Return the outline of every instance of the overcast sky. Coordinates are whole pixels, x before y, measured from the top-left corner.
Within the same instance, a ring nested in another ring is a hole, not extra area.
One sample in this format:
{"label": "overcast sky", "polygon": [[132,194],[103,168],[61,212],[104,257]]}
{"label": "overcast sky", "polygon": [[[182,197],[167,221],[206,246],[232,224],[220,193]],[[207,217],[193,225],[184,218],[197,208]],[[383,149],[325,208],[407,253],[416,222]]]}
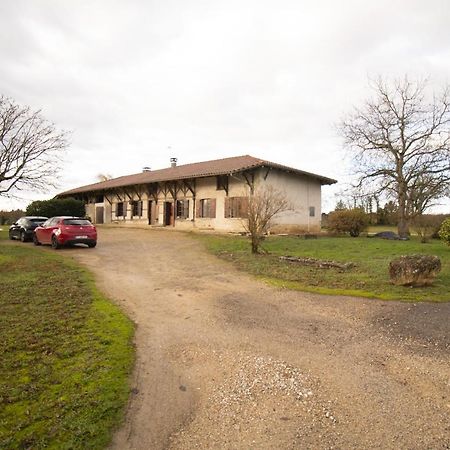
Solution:
{"label": "overcast sky", "polygon": [[[144,165],[156,169],[167,167],[172,156],[181,164],[244,154],[248,154],[345,181],[348,170],[334,125],[346,111],[369,95],[368,77],[389,76],[429,77],[436,88],[450,81],[450,0],[307,1],[301,0],[286,1],[242,0],[87,1],[1,0],[0,8],[0,92],[36,109],[60,128],[71,131],[71,145],[66,155],[59,191],[96,182],[99,172],[118,176],[140,172]],[[25,200],[12,202],[0,198],[0,209],[26,205],[32,198],[51,198],[58,190],[43,196],[24,192]],[[334,207],[337,187],[324,187],[324,211]]]}

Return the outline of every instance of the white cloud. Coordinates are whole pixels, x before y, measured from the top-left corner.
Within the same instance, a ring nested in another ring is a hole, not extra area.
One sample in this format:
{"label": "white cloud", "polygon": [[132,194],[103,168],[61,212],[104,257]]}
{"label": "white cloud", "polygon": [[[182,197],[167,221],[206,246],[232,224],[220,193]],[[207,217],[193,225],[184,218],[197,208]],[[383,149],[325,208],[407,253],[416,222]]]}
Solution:
{"label": "white cloud", "polygon": [[[6,39],[0,40],[0,82],[2,92],[34,108],[43,108],[43,114],[62,128],[74,131],[61,182],[61,190],[93,182],[99,171],[118,175],[140,171],[145,164],[157,169],[168,165],[170,156],[178,156],[180,164],[247,153],[343,180],[347,172],[333,125],[345,111],[368,95],[367,77],[379,74],[423,76],[429,75],[437,86],[449,81],[450,65],[450,6],[447,0],[413,1],[406,0],[369,2],[351,1],[194,1],[71,1],[57,2],[46,0],[35,2],[6,0],[0,4],[0,26]],[[333,189],[325,189],[325,207],[334,206]]]}

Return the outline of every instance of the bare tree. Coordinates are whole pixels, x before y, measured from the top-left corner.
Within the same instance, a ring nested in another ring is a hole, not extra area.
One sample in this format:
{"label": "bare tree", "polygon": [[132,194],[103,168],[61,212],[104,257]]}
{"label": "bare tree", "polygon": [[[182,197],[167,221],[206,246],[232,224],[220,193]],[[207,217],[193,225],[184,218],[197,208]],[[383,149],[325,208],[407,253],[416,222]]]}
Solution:
{"label": "bare tree", "polygon": [[43,118],[40,111],[33,111],[28,107],[19,106],[10,98],[0,96],[0,195],[9,196],[18,191],[26,189],[34,189],[42,192],[55,185],[56,175],[60,166],[60,156],[67,146],[66,133],[57,131],[54,125]]}
{"label": "bare tree", "polygon": [[384,195],[398,204],[398,231],[400,236],[404,237],[408,234],[411,221],[416,215],[421,214],[437,200],[449,195],[450,175],[450,90],[448,85],[439,96],[434,95],[430,102],[426,98],[426,81],[411,82],[406,78],[389,83],[380,78],[372,86],[375,92],[374,98],[367,100],[362,107],[354,110],[339,126],[346,145],[354,159],[355,168],[358,178],[356,187],[369,195]]}
{"label": "bare tree", "polygon": [[270,230],[271,222],[275,215],[286,210],[291,209],[285,195],[280,191],[269,185],[256,187],[249,197],[248,204],[247,216],[243,223],[245,230],[250,234],[252,254],[259,253],[259,248],[266,235]]}
{"label": "bare tree", "polygon": [[114,177],[110,174],[106,173],[99,173],[97,176],[98,181],[102,182],[105,181],[110,180]]}

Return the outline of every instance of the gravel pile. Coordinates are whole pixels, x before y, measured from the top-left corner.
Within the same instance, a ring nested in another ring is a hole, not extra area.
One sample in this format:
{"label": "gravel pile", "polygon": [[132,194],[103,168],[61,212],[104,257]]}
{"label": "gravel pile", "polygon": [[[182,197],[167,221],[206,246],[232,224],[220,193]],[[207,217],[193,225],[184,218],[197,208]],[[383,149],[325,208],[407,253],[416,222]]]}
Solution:
{"label": "gravel pile", "polygon": [[332,411],[332,402],[324,402],[317,398],[318,384],[310,375],[287,363],[270,357],[249,355],[241,353],[227,354],[218,355],[219,366],[226,374],[219,383],[213,379],[208,388],[209,395],[204,397],[203,405],[198,409],[204,412],[193,417],[191,422],[171,438],[170,447],[179,449],[198,448],[240,448],[244,449],[299,448],[312,444],[319,437],[324,445],[322,448],[333,448],[337,421]]}
{"label": "gravel pile", "polygon": [[309,387],[309,381],[308,376],[304,374],[298,369],[289,365],[282,361],[278,361],[268,357],[254,356],[256,357],[243,357],[239,359],[240,367],[235,377],[231,381],[228,386],[224,386],[215,393],[211,400],[218,402],[224,408],[228,408],[234,404],[253,399],[262,394],[275,396],[284,395],[291,396],[295,399],[300,400],[305,400],[314,394]]}

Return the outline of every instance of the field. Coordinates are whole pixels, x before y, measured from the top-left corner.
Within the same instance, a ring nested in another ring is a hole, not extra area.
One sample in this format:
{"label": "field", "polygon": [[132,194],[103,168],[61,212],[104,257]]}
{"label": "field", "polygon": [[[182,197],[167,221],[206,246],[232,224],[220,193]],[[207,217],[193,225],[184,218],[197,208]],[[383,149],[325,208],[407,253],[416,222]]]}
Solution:
{"label": "field", "polygon": [[[308,240],[299,237],[285,236],[271,236],[264,241],[263,247],[267,254],[251,255],[248,238],[240,236],[210,235],[201,235],[197,237],[203,242],[208,250],[222,258],[232,261],[238,268],[249,272],[276,286],[293,289],[328,294],[358,296],[393,300],[442,302],[450,300],[450,248],[438,240],[433,240],[429,243],[423,244],[414,235],[410,241],[389,241],[380,239],[363,237],[354,238],[346,237],[324,237]],[[417,288],[394,286],[389,282],[388,267],[391,260],[401,255],[418,253],[436,255],[441,259],[442,269],[432,286]],[[280,255],[304,257],[354,263],[355,267],[349,270],[325,269],[287,263],[279,260]]]}
{"label": "field", "polygon": [[30,244],[15,243],[9,244],[2,231],[0,244],[0,343],[0,449],[39,449],[43,448],[72,449],[103,449],[109,441],[114,428],[120,421],[129,393],[128,377],[133,363],[134,353],[132,345],[133,325],[119,310],[96,290],[89,274],[74,263],[59,255]]}

